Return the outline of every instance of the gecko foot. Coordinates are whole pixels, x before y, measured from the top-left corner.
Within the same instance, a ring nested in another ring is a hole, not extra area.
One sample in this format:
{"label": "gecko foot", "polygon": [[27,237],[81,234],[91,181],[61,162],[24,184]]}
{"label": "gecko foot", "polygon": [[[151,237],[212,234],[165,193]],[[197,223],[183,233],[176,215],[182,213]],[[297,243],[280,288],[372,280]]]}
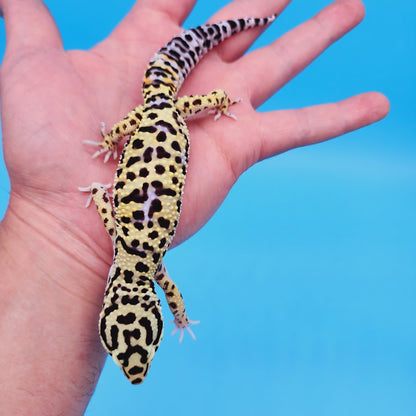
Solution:
{"label": "gecko foot", "polygon": [[170,321],[175,324],[175,328],[170,335],[174,335],[179,329],[180,332],[179,343],[181,343],[183,339],[184,333],[184,329],[186,329],[193,339],[196,340],[196,338],[194,334],[190,328],[189,329],[189,325],[195,325],[200,323],[200,321],[195,321],[187,320],[187,323],[182,323],[175,320],[174,321]]}
{"label": "gecko foot", "polygon": [[102,148],[96,151],[92,156],[93,160],[102,154],[105,154],[104,159],[104,164],[105,162],[106,164],[112,155],[114,160],[118,159],[117,158],[117,149],[108,149],[105,147],[106,145],[105,141],[100,142],[96,142],[89,140],[84,140],[83,142],[87,144],[95,146],[102,147]]}
{"label": "gecko foot", "polygon": [[224,105],[224,107],[220,108],[216,108],[208,111],[208,114],[214,114],[214,121],[216,121],[223,115],[224,115],[231,118],[237,121],[237,117],[233,114],[228,111],[228,107],[237,103],[241,102],[243,100],[240,98],[229,102],[228,105]]}
{"label": "gecko foot", "polygon": [[[78,187],[78,190],[82,192],[88,192],[89,196],[85,206],[85,209],[89,207],[91,203],[93,194],[95,194],[100,188],[105,189],[106,193],[108,189],[111,188],[112,184],[111,184],[94,183],[87,187]],[[110,198],[111,197],[113,195],[109,194]]]}

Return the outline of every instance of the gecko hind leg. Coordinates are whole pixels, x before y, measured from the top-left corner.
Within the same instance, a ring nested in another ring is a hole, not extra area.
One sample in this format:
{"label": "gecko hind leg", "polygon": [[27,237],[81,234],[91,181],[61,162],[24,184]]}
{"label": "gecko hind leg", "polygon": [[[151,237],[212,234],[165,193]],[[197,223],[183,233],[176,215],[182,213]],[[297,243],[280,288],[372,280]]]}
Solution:
{"label": "gecko hind leg", "polygon": [[185,307],[182,295],[175,284],[169,276],[163,262],[155,275],[155,280],[164,292],[170,309],[175,319],[171,322],[175,323],[175,328],[171,334],[172,336],[178,329],[180,332],[179,344],[183,341],[184,329],[188,331],[192,338],[197,339],[189,327],[189,325],[199,324],[199,321],[191,321],[186,314]]}
{"label": "gecko hind leg", "polygon": [[215,90],[210,93],[205,95],[189,96],[184,96],[175,100],[175,105],[181,116],[185,119],[207,109],[209,114],[215,114],[214,120],[218,120],[223,114],[236,120],[236,116],[228,111],[229,107],[241,101],[241,99],[231,100],[224,90]]}
{"label": "gecko hind leg", "polygon": [[98,183],[93,183],[88,187],[79,187],[78,189],[82,192],[89,192],[90,194],[86,204],[86,208],[88,208],[92,200],[93,200],[97,208],[97,210],[102,220],[107,231],[114,243],[116,237],[115,216],[114,210],[111,201],[111,196],[108,190],[111,186],[111,184],[105,185]]}

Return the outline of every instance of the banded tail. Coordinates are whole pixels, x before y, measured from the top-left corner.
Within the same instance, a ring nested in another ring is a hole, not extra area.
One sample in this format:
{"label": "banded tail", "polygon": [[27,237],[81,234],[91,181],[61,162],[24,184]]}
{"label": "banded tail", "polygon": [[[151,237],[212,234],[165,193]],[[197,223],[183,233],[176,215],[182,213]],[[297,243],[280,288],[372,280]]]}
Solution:
{"label": "banded tail", "polygon": [[268,25],[276,19],[277,14],[264,18],[243,18],[239,19],[222,21],[217,23],[202,25],[185,31],[175,37],[157,52],[150,62],[144,78],[143,87],[143,96],[145,101],[149,97],[163,93],[172,98],[175,97],[183,82],[187,76],[205,54],[224,40],[242,31],[257,27]]}

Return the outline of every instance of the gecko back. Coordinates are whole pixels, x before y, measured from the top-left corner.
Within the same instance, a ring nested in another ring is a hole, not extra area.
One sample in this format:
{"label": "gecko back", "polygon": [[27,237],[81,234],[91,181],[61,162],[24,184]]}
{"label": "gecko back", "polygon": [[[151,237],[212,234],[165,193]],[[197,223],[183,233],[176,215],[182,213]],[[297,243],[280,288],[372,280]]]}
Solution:
{"label": "gecko back", "polygon": [[94,155],[107,153],[105,160],[115,152],[120,139],[125,136],[129,136],[120,158],[114,183],[113,205],[105,187],[94,183],[90,188],[91,194],[114,244],[114,262],[110,270],[100,318],[99,329],[103,345],[133,384],[140,384],[146,375],[163,334],[163,321],[159,300],[154,289],[154,280],[162,288],[175,319],[176,329],[180,329],[182,339],[184,328],[193,336],[188,326],[195,323],[187,318],[181,293],[169,276],[163,264],[163,257],[171,242],[175,233],[180,213],[189,152],[188,132],[184,119],[206,109],[216,112],[216,119],[222,114],[232,116],[226,109],[236,101],[231,101],[223,90],[217,90],[203,96],[181,97],[176,99],[177,92],[188,74],[208,51],[229,37],[241,31],[271,23],[277,15],[266,18],[245,18],[204,25],[183,32],[174,38],[157,52],[150,62],[143,81],[143,92],[144,104],[137,107],[111,129],[98,145],[103,148]]}

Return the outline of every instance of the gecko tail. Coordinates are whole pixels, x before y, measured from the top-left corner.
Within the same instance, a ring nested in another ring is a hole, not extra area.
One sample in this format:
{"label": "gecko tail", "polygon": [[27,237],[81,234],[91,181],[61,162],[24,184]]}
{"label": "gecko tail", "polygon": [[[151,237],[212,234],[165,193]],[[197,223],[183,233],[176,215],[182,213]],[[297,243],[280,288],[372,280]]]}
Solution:
{"label": "gecko tail", "polygon": [[166,88],[168,89],[167,93],[171,98],[175,97],[183,82],[188,75],[204,55],[213,48],[226,39],[238,33],[255,27],[266,26],[273,22],[277,18],[277,13],[265,18],[243,18],[231,20],[227,20],[212,24],[206,24],[184,31],[169,42],[157,52],[150,62],[144,78],[143,89],[143,95],[145,100]]}

